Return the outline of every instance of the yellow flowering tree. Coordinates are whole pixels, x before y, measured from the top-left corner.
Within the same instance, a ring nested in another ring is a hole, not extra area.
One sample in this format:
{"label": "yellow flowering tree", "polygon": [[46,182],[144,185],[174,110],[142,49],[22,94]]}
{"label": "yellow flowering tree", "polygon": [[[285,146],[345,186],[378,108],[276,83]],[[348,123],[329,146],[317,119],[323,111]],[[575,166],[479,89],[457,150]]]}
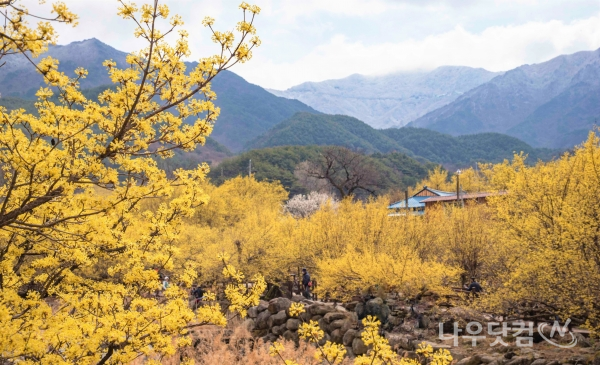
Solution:
{"label": "yellow flowering tree", "polygon": [[[204,21],[219,49],[216,55],[200,59],[196,67],[189,70],[183,60],[191,55],[180,16],[170,14],[167,6],[156,1],[150,4],[121,3],[117,14],[136,23],[135,36],[146,42],[146,48],[127,56],[127,68],[119,69],[111,59],[104,63],[116,88],[101,94],[97,102],[85,98],[79,89],[78,83],[88,72],[78,68],[74,79],[60,71],[58,61],[48,57],[41,60],[36,67],[48,85],[38,91],[37,116],[26,114],[24,110],[7,111],[0,107],[0,166],[2,170],[0,218],[0,362],[101,364],[127,362],[141,355],[160,356],[173,353],[177,347],[188,343],[186,325],[219,321],[216,310],[192,312],[188,306],[186,289],[196,277],[190,264],[179,271],[163,297],[153,295],[159,287],[157,270],[172,270],[181,220],[208,200],[201,186],[208,169],[206,163],[190,171],[176,170],[171,177],[157,167],[154,157],[169,158],[175,149],[191,150],[210,133],[220,110],[211,103],[216,97],[209,84],[218,73],[251,58],[251,50],[260,43],[252,23],[259,7],[242,3],[243,20],[238,23],[235,31],[221,32],[213,29],[214,19],[208,18]],[[2,37],[5,52],[41,52],[56,37],[44,23],[32,30],[13,21]],[[53,7],[59,21],[73,22],[76,18],[59,3]],[[0,2],[13,20],[27,13],[15,8],[13,1]],[[142,202],[160,198],[164,200],[153,210],[144,210]],[[58,94],[59,104],[49,101],[53,94]]]}

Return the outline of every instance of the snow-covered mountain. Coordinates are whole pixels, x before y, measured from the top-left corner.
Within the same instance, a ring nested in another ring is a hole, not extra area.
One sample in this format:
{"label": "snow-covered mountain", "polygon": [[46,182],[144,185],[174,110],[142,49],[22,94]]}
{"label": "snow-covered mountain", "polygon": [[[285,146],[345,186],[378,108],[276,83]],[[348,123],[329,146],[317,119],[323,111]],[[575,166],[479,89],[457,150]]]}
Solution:
{"label": "snow-covered mountain", "polygon": [[349,115],[359,119],[376,128],[400,127],[434,110],[451,103],[464,93],[490,80],[499,74],[479,68],[444,66],[431,71],[398,73],[380,76],[352,75],[346,78],[319,82],[307,82],[293,87],[284,91],[268,90],[275,95],[298,100],[324,113]]}

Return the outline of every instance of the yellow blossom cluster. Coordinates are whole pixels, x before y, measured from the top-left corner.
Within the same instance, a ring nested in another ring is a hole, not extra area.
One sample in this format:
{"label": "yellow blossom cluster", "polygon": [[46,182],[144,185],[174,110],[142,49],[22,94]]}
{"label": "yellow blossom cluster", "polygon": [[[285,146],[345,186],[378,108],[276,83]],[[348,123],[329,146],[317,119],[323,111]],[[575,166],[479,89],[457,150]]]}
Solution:
{"label": "yellow blossom cluster", "polygon": [[[68,8],[64,2],[59,1],[51,4],[50,15],[36,14],[32,14],[16,0],[6,0],[0,2],[0,17],[2,17],[4,26],[0,32],[0,59],[7,55],[19,53],[24,55],[31,61],[30,56],[36,57],[47,50],[49,44],[55,44],[58,36],[52,25],[53,22],[63,23],[76,26],[78,18],[76,14],[72,13]],[[29,24],[29,20],[39,20],[34,27]]]}

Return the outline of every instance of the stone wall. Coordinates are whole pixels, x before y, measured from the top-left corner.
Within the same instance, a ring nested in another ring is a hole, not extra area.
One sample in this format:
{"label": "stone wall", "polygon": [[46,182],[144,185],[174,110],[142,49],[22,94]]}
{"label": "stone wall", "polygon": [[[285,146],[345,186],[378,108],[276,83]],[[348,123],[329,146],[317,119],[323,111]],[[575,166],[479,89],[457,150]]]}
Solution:
{"label": "stone wall", "polygon": [[320,345],[328,341],[344,345],[349,356],[361,355],[367,353],[367,348],[360,337],[359,321],[356,313],[341,306],[335,306],[329,303],[318,303],[305,300],[296,296],[292,300],[304,303],[306,311],[296,318],[289,316],[289,309],[293,301],[286,298],[277,298],[270,301],[261,301],[259,305],[248,310],[248,316],[252,322],[248,325],[255,337],[260,337],[264,340],[272,342],[281,337],[295,342],[299,342],[298,328],[302,322],[317,321],[321,329],[325,332],[325,337],[320,341]]}

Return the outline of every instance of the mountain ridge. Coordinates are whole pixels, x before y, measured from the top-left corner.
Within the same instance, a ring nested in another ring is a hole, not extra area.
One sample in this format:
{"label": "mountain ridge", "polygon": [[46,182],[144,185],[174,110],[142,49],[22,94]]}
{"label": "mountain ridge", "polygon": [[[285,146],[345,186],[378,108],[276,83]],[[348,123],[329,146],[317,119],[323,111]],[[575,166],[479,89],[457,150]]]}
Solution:
{"label": "mountain ridge", "polygon": [[471,90],[447,105],[431,112],[411,122],[408,126],[432,129],[440,132],[456,135],[489,132],[505,133],[521,139],[537,147],[568,148],[582,141],[593,125],[593,121],[600,115],[600,109],[597,104],[600,87],[600,49],[593,51],[585,51],[559,56],[543,63],[519,66]]}
{"label": "mountain ridge", "polygon": [[491,72],[480,68],[472,68],[464,66],[442,66],[430,71],[402,72],[377,76],[369,76],[354,74],[342,79],[335,79],[318,82],[306,82],[282,91],[268,90],[276,95],[299,100],[319,111],[329,114],[341,114],[355,117],[376,128],[400,127],[427,113],[451,102],[464,93],[500,74]]}
{"label": "mountain ridge", "polygon": [[[258,86],[250,83],[231,71],[222,71],[211,83],[212,88],[217,94],[215,105],[221,108],[221,113],[214,127],[212,137],[232,151],[239,152],[247,141],[263,133],[281,121],[300,111],[319,112],[301,102],[275,96]],[[83,41],[73,42],[67,45],[51,46],[46,54],[34,60],[38,62],[49,55],[59,60],[59,69],[69,75],[74,77],[74,68],[83,67],[89,71],[87,78],[80,81],[82,89],[113,85],[102,63],[109,58],[115,61],[119,67],[125,67],[127,53],[115,49],[97,39],[93,38]],[[0,93],[5,96],[29,99],[35,99],[35,93],[41,87],[45,85],[41,76],[23,55],[13,55],[2,58],[6,63],[0,70]],[[186,63],[190,70],[196,63]]]}

